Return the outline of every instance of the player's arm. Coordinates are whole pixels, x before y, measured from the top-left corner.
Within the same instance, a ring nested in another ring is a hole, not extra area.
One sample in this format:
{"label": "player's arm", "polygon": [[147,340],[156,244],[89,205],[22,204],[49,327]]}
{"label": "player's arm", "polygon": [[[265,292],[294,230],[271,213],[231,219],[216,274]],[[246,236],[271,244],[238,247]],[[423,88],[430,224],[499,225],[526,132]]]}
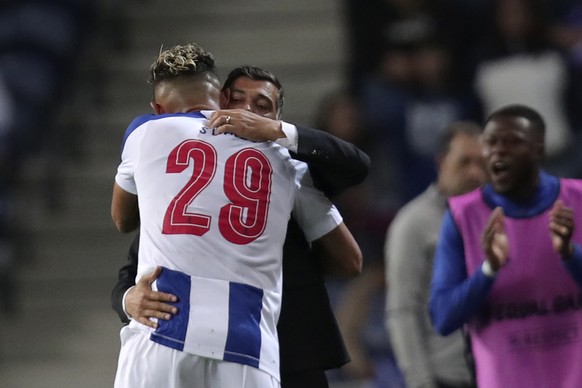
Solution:
{"label": "player's arm", "polygon": [[[209,126],[216,129],[216,133],[230,132],[244,138],[256,141],[275,141],[290,150],[292,157],[298,160],[308,163],[315,186],[331,197],[337,195],[346,189],[362,182],[367,176],[370,166],[370,157],[353,144],[320,130],[298,126],[258,115],[243,109],[235,109],[233,110],[219,110],[214,112],[209,120]],[[230,117],[228,125],[225,121],[226,116]]]}
{"label": "player's arm", "polygon": [[324,273],[327,275],[343,277],[352,277],[360,274],[362,269],[363,257],[359,246],[346,225],[343,222],[334,229],[312,243],[312,249],[314,250],[315,256],[319,258]]}
{"label": "player's arm", "polygon": [[326,275],[345,276],[354,276],[361,272],[363,259],[361,251],[357,243],[344,223],[340,213],[330,200],[319,190],[314,186],[306,164],[296,161],[294,163],[298,171],[298,190],[294,202],[293,217],[304,233],[306,240],[310,242],[318,257],[323,270]]}
{"label": "player's arm", "polygon": [[128,233],[137,229],[139,222],[139,212],[137,195],[127,192],[116,183],[114,183],[112,199],[111,212],[112,218],[118,230],[123,233]]}
{"label": "player's arm", "polygon": [[131,123],[125,133],[122,145],[121,161],[118,166],[114,181],[111,208],[111,215],[114,223],[118,230],[123,233],[127,233],[136,230],[140,221],[138,204],[137,189],[134,177],[136,165],[135,161],[139,160],[140,146],[140,135],[143,135],[143,131],[134,131],[150,116],[140,116]]}

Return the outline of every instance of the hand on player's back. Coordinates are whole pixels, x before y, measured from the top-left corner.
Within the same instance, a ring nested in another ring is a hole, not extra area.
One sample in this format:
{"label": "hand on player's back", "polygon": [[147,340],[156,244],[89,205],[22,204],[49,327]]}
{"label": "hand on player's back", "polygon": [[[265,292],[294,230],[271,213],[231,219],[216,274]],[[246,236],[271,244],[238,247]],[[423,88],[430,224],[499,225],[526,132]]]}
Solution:
{"label": "hand on player's back", "polygon": [[177,308],[165,302],[177,302],[177,297],[171,294],[151,290],[151,285],[158,277],[162,271],[162,267],[157,267],[154,271],[145,275],[137,282],[135,286],[129,289],[125,298],[125,308],[127,313],[135,320],[145,325],[153,328],[157,328],[157,323],[149,318],[154,318],[168,320],[179,311]]}

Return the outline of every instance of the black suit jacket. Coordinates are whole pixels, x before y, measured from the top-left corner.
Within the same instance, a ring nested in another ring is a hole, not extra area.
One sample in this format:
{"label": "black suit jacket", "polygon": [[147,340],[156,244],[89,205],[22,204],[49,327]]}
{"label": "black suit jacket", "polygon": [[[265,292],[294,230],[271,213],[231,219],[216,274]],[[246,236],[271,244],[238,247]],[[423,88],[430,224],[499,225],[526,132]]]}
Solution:
{"label": "black suit jacket", "polygon": [[[283,251],[283,286],[282,307],[278,327],[282,375],[313,369],[336,369],[350,360],[329,301],[323,274],[317,259],[313,256],[303,233],[293,218],[289,223]],[[361,183],[367,176],[371,160],[367,155],[352,144],[319,130],[297,126],[299,140],[297,153],[292,153],[294,158],[308,163],[315,185],[329,196],[337,195],[349,187]],[[111,296],[112,307],[116,310],[122,322],[127,324],[128,320],[122,306],[122,301],[125,291],[135,284],[137,269],[139,233],[137,233],[131,245],[128,255],[128,263],[119,270],[118,279]]]}
{"label": "black suit jacket", "polygon": [[294,158],[307,163],[315,186],[331,198],[339,194],[345,190],[362,182],[367,177],[371,163],[369,156],[350,143],[321,130],[297,126],[299,140],[297,153],[290,152]]}

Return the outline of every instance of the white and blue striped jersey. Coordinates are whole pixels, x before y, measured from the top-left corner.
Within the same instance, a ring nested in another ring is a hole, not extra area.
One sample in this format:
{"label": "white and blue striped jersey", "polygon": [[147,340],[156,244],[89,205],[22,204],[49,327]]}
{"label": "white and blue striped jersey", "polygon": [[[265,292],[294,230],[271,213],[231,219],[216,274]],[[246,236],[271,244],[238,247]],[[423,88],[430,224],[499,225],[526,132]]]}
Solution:
{"label": "white and blue striped jersey", "polygon": [[115,180],[121,188],[138,196],[141,225],[138,278],[160,265],[165,268],[155,285],[159,290],[179,295],[179,313],[169,321],[162,322],[150,338],[156,342],[197,355],[255,366],[279,378],[278,344],[276,326],[280,308],[282,279],[282,247],[291,210],[305,232],[308,240],[314,240],[329,232],[341,222],[341,216],[327,198],[313,186],[305,164],[293,160],[286,149],[272,142],[253,142],[228,134],[214,135],[212,129],[205,127],[206,117],[200,113],[139,116],[129,127],[124,138],[122,157]]}

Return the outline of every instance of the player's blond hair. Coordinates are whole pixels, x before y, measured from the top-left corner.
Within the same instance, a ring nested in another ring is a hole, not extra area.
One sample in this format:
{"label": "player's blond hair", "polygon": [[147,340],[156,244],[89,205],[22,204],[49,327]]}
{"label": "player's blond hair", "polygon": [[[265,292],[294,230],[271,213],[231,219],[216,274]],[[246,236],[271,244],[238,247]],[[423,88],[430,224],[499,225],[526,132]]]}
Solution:
{"label": "player's blond hair", "polygon": [[185,75],[193,75],[206,72],[216,73],[215,63],[213,55],[195,43],[191,43],[183,45],[177,45],[169,49],[161,51],[157,58],[150,68],[150,76],[148,82],[154,85],[162,80],[171,79]]}

